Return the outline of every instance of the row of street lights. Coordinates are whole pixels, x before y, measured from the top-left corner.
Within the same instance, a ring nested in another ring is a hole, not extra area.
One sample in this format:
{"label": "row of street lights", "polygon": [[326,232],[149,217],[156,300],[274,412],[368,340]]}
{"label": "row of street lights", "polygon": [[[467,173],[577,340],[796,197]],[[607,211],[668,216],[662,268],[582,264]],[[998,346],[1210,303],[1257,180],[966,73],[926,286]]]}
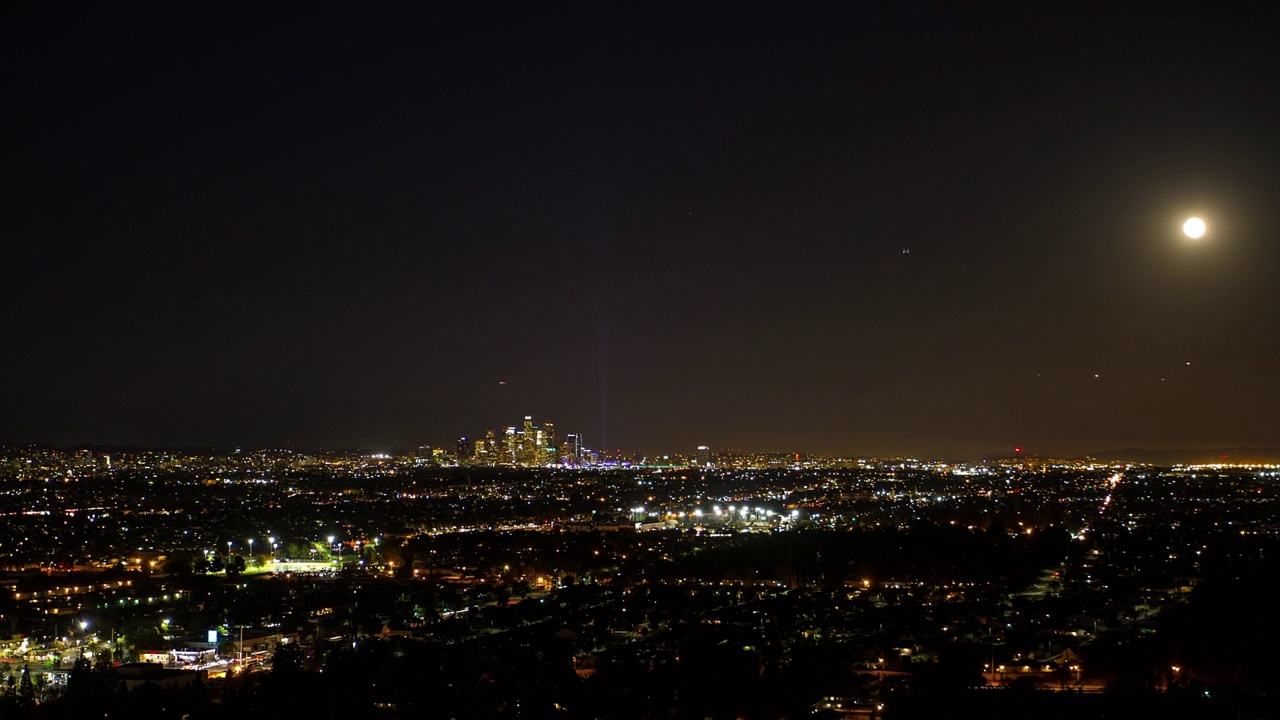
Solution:
{"label": "row of street lights", "polygon": [[[329,551],[333,554],[336,550],[338,567],[341,567],[343,558],[343,544],[334,534],[327,537]],[[270,555],[274,558],[279,543],[274,535],[265,538],[270,546]],[[234,540],[228,540],[225,560],[230,563]],[[246,540],[248,547],[248,555],[252,558],[255,539],[251,537]],[[380,538],[375,538],[369,542],[376,550]],[[363,551],[365,543],[357,540],[357,550]]]}
{"label": "row of street lights", "polygon": [[[273,558],[278,544],[276,538],[268,535],[267,540],[270,546],[270,553]],[[234,540],[228,540],[226,558],[228,563],[231,558],[231,554]],[[255,542],[255,538],[251,537],[247,539],[249,548],[248,556],[253,557],[253,547]]]}

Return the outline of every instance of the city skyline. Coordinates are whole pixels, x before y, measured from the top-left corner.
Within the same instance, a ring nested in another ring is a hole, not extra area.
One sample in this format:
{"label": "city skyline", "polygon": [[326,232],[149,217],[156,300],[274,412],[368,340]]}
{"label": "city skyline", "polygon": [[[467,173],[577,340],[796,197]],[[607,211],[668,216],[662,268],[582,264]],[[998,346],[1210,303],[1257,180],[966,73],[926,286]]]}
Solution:
{"label": "city skyline", "polygon": [[[966,454],[833,454],[816,452],[803,448],[759,448],[688,446],[642,451],[632,448],[589,448],[583,435],[572,432],[556,439],[548,449],[560,452],[554,457],[537,452],[528,457],[520,426],[506,426],[475,437],[461,435],[452,441],[403,447],[280,447],[247,445],[165,446],[81,443],[61,445],[49,443],[0,443],[0,453],[48,452],[80,456],[108,467],[121,457],[237,457],[352,458],[403,463],[407,466],[515,468],[684,468],[712,470],[793,467],[839,467],[886,462],[944,466],[977,463],[1084,463],[1088,465],[1122,465],[1169,467],[1269,467],[1280,464],[1280,447],[1239,447],[1159,449],[1135,448],[1109,449],[1072,456],[1057,455],[1019,446]],[[547,436],[536,436],[539,451]]]}
{"label": "city skyline", "polygon": [[[923,10],[886,5],[768,15],[697,10],[675,21],[658,13],[383,14],[127,8],[13,9],[0,56],[13,148],[6,165],[20,188],[6,199],[6,235],[14,238],[1,285],[0,442],[100,445],[407,448],[450,441],[502,418],[555,417],[601,448],[659,452],[702,445],[852,456],[966,456],[1023,447],[1042,456],[1077,457],[1100,451],[1272,447],[1280,433],[1280,336],[1270,330],[1280,306],[1280,212],[1272,201],[1280,175],[1279,102],[1266,4],[1241,2],[1222,9],[1175,1],[1158,7],[1086,3],[1057,8]],[[1202,236],[1183,234],[1190,217],[1204,218]]]}

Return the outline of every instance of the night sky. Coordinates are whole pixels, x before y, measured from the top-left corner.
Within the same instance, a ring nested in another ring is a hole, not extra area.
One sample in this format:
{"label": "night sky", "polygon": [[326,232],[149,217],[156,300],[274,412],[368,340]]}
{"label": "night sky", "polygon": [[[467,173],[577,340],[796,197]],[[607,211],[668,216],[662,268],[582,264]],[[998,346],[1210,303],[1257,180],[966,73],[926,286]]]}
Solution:
{"label": "night sky", "polygon": [[[681,8],[510,15],[496,5],[470,14],[404,14],[347,3],[332,10],[185,5],[13,3],[0,10],[5,184],[0,299],[0,440],[56,443],[412,448],[519,422],[527,414],[585,436],[588,446],[675,452],[698,446],[853,454],[1026,452],[1060,456],[1131,447],[1158,449],[1280,445],[1280,77],[1274,3],[1020,3],[974,11],[967,3],[850,3],[844,14],[806,14],[790,2],[756,14]],[[1189,215],[1206,218],[1209,234],[1192,242],[1179,229]]]}

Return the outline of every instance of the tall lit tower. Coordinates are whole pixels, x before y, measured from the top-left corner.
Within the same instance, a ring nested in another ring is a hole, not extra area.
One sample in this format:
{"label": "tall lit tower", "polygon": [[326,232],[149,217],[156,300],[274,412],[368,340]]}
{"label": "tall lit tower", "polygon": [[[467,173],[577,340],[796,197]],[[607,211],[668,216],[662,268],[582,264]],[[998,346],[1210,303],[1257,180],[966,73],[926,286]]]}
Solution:
{"label": "tall lit tower", "polygon": [[557,463],[559,459],[557,451],[557,442],[555,438],[554,424],[550,422],[546,422],[541,430],[541,446],[540,451],[539,464],[544,465],[552,465]]}
{"label": "tall lit tower", "polygon": [[510,426],[505,429],[502,450],[503,461],[515,465],[518,459],[519,447],[517,432],[515,426]]}
{"label": "tall lit tower", "polygon": [[581,463],[582,457],[582,436],[578,433],[571,433],[566,435],[565,443],[563,448],[562,457],[566,459],[569,464],[577,465]]}
{"label": "tall lit tower", "polygon": [[522,435],[520,439],[520,449],[518,462],[523,465],[535,465],[537,462],[537,454],[538,448],[537,444],[536,429],[534,426],[532,416],[525,416],[524,421]]}

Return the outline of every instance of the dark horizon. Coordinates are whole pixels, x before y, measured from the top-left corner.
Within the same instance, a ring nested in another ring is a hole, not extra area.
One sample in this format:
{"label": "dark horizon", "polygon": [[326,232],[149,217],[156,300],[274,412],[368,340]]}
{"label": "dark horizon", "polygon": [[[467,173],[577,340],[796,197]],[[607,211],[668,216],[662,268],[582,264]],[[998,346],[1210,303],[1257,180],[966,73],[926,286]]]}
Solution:
{"label": "dark horizon", "polygon": [[[588,446],[669,452],[701,445],[853,456],[967,456],[1020,446],[1040,456],[1072,457],[1119,448],[1269,448],[1279,439],[1280,208],[1280,99],[1268,4],[1174,2],[915,11],[881,3],[833,12],[499,15],[161,8],[6,7],[0,85],[10,102],[6,232],[0,437],[15,442],[110,445],[401,448],[449,443],[532,415],[586,436]],[[1207,236],[1191,242],[1179,230],[1186,217],[1206,218]]]}

